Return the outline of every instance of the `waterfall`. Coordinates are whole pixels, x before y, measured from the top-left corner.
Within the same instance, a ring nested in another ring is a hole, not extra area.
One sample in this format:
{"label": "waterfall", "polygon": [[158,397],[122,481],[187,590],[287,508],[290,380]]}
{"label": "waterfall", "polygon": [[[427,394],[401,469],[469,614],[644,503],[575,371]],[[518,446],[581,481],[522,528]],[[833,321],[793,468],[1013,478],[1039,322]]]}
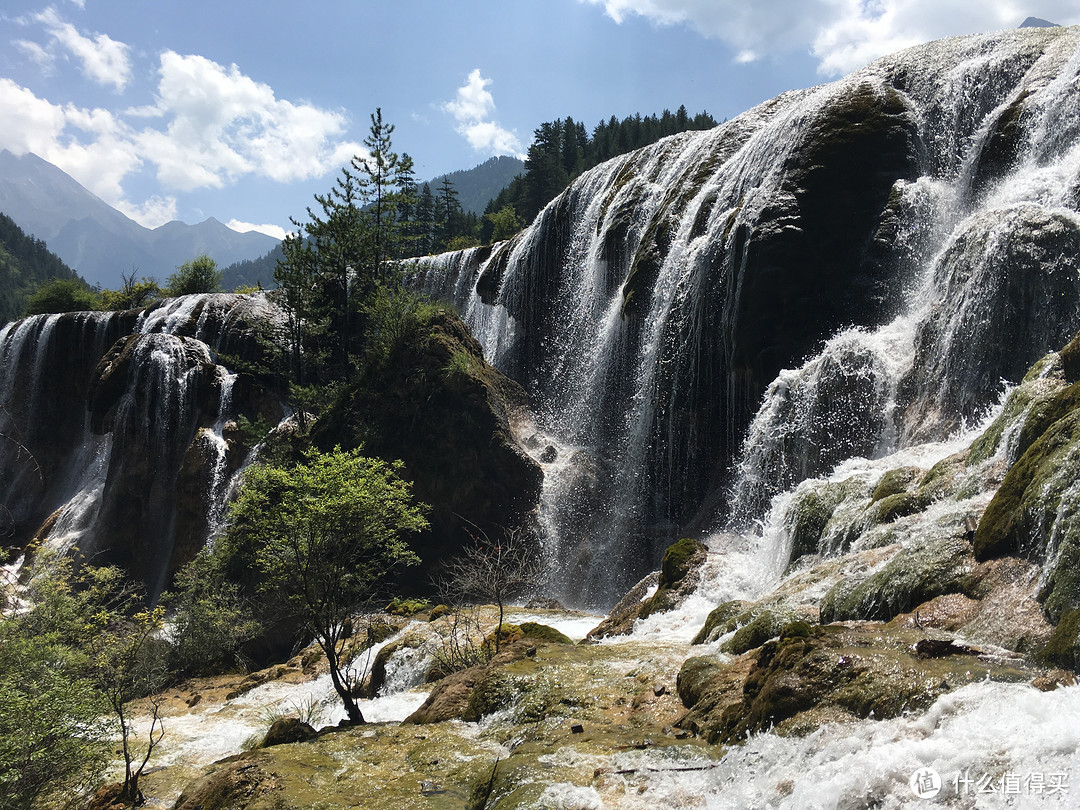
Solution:
{"label": "waterfall", "polygon": [[525,386],[533,399],[535,423],[523,422],[523,441],[546,471],[541,513],[556,589],[573,604],[606,604],[658,560],[663,547],[676,536],[760,521],[773,496],[856,455],[876,456],[911,443],[941,439],[979,417],[1033,360],[1080,329],[1077,271],[1077,32],[1069,28],[949,39],[888,57],[834,84],[782,95],[710,131],[675,136],[586,172],[510,242],[415,261],[409,275],[418,288],[455,305],[482,343],[489,361]]}
{"label": "waterfall", "polygon": [[76,549],[87,558],[120,563],[145,582],[152,596],[160,592],[176,567],[187,561],[220,526],[231,478],[248,454],[232,443],[237,411],[253,407],[251,378],[244,385],[244,402],[238,401],[239,375],[218,364],[219,351],[250,357],[258,353],[257,324],[275,321],[278,313],[263,297],[219,294],[183,296],[142,311],[34,316],[5,326],[0,335],[0,500],[14,538],[38,538],[63,551]]}

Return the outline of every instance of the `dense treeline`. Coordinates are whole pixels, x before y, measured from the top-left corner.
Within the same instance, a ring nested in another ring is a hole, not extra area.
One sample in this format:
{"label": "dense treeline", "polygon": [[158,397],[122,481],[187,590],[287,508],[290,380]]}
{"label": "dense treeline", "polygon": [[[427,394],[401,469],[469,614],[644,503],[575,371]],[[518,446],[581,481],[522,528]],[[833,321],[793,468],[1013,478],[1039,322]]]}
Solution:
{"label": "dense treeline", "polygon": [[27,234],[7,215],[0,213],[0,324],[19,317],[25,308],[28,297],[40,284],[50,279],[62,279],[86,286],[75,272],[47,248],[43,241]]}
{"label": "dense treeline", "polygon": [[[524,173],[516,178],[487,205],[484,216],[493,215],[510,208],[522,222],[529,223],[542,208],[562,191],[581,173],[611,158],[649,145],[662,138],[685,131],[708,129],[719,123],[705,111],[691,117],[683,105],[675,113],[665,110],[660,116],[635,114],[620,121],[614,116],[596,126],[590,136],[582,122],[576,122],[571,118],[544,123],[534,132],[534,140],[528,151]],[[487,218],[479,238],[489,242],[494,223]]]}

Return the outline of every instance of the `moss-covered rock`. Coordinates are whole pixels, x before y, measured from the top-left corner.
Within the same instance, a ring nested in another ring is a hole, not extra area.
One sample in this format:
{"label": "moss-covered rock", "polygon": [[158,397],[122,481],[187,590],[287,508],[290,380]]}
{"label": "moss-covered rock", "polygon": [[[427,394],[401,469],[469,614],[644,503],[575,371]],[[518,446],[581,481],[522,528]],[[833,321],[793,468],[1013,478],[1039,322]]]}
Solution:
{"label": "moss-covered rock", "polygon": [[471,540],[468,531],[477,531],[456,516],[467,515],[470,522],[495,538],[503,527],[525,525],[539,498],[542,470],[518,445],[510,428],[511,415],[528,401],[522,388],[486,363],[481,347],[458,316],[445,308],[431,306],[419,323],[388,348],[388,353],[367,363],[328,412],[322,415],[311,431],[314,444],[321,449],[364,447],[366,453],[388,459],[403,459],[417,499],[431,506],[431,530],[411,542],[423,564],[410,574],[409,581],[418,591],[441,562]]}
{"label": "moss-covered rock", "polygon": [[656,593],[644,602],[640,614],[640,618],[645,618],[654,613],[664,612],[673,609],[697,584],[693,575],[705,561],[707,549],[700,541],[684,537],[667,548],[662,559],[661,570]]}
{"label": "moss-covered rock", "polygon": [[534,622],[524,622],[517,625],[521,632],[524,638],[532,639],[541,642],[559,644],[574,644],[573,640],[561,632],[550,626]]}
{"label": "moss-covered rock", "polygon": [[911,483],[922,475],[922,470],[916,467],[906,466],[888,470],[881,476],[872,493],[871,502],[875,503],[885,498],[906,492]]}
{"label": "moss-covered rock", "polygon": [[318,734],[313,727],[297,718],[293,717],[286,717],[274,721],[267,732],[260,747],[267,748],[277,745],[304,742],[315,738]]}
{"label": "moss-covered rock", "polygon": [[744,600],[731,600],[720,605],[712,610],[708,616],[705,623],[691,643],[695,645],[709,643],[734,628],[730,626],[740,615],[745,613],[752,603]]}
{"label": "moss-covered rock", "polygon": [[974,542],[975,555],[980,560],[1012,553],[1040,553],[1047,538],[1046,531],[1051,523],[1064,490],[1074,479],[1070,474],[1078,449],[1077,444],[1080,439],[1080,410],[1056,421],[1036,440],[1009,470],[979,523]]}
{"label": "moss-covered rock", "polygon": [[405,617],[410,617],[427,610],[431,609],[432,603],[426,599],[399,597],[394,598],[386,607],[385,610],[388,614]]}
{"label": "moss-covered rock", "polygon": [[[926,708],[942,693],[983,678],[1011,681],[1030,680],[1033,674],[1019,667],[977,657],[971,649],[940,638],[941,657],[919,656],[915,651],[918,643],[929,638],[923,631],[879,625],[814,627],[798,622],[758,651],[739,658],[733,671],[718,662],[710,669],[709,662],[691,658],[687,663],[684,692],[693,705],[682,725],[696,728],[712,742],[736,742],[751,733],[773,728],[779,734],[806,733],[824,721],[870,717],[885,719]],[[745,674],[739,690],[733,672]]]}
{"label": "moss-covered rock", "polygon": [[820,481],[808,482],[798,488],[793,502],[787,512],[785,526],[791,539],[791,551],[790,558],[793,562],[802,556],[821,552],[821,542],[838,506],[862,488],[852,478],[840,482]]}
{"label": "moss-covered rock", "polygon": [[881,569],[860,582],[842,581],[832,588],[823,599],[821,605],[821,622],[826,623],[839,620],[858,619],[887,620],[939,595],[959,591],[964,577],[974,566],[970,545],[963,537],[953,536],[929,541],[925,545],[908,547],[901,550]]}
{"label": "moss-covered rock", "polygon": [[1039,661],[1045,665],[1064,668],[1080,673],[1080,607],[1064,613],[1046,644],[1037,656]]}
{"label": "moss-covered rock", "polygon": [[732,637],[721,646],[722,651],[737,655],[762,646],[769,640],[786,634],[797,634],[802,627],[809,627],[807,618],[817,619],[817,611],[812,608],[794,608],[756,609],[740,616],[734,621],[740,625]]}

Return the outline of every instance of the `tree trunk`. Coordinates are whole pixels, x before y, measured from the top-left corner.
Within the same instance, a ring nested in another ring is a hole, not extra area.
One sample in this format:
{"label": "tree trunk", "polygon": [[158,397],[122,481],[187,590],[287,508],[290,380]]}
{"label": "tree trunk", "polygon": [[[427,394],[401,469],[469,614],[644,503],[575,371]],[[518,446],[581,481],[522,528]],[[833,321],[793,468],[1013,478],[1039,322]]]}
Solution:
{"label": "tree trunk", "polygon": [[366,722],[360,710],[356,700],[341,680],[336,652],[332,645],[321,645],[327,658],[332,683],[336,691],[341,698],[350,724],[355,725],[360,725]]}

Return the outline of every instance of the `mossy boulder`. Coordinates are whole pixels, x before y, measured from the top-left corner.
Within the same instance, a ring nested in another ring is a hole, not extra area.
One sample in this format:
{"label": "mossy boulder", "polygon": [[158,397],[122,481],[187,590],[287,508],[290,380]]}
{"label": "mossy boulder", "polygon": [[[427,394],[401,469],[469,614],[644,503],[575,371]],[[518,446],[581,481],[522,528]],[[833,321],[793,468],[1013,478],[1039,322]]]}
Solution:
{"label": "mossy boulder", "polygon": [[[417,500],[430,505],[431,530],[411,542],[422,561],[420,569],[411,571],[408,582],[419,591],[442,562],[470,541],[469,531],[481,530],[494,537],[507,526],[526,525],[538,501],[543,475],[540,467],[519,447],[509,426],[513,414],[528,403],[524,389],[486,363],[481,347],[458,316],[447,308],[430,306],[385,354],[369,361],[312,429],[313,444],[325,451],[338,445],[347,450],[362,446],[369,455],[403,460]],[[471,527],[457,516],[467,514]]]}
{"label": "mossy boulder", "polygon": [[274,721],[267,732],[260,747],[265,748],[277,745],[304,742],[313,739],[317,736],[316,730],[308,724],[295,717],[286,717]]}
{"label": "mossy boulder", "polygon": [[1045,646],[1038,654],[1037,659],[1042,663],[1049,666],[1065,668],[1080,673],[1080,607],[1064,613]]}
{"label": "mossy boulder", "polygon": [[524,622],[517,625],[523,637],[546,643],[563,644],[574,644],[573,640],[555,628],[544,624],[533,622]]}
{"label": "mossy boulder", "polygon": [[684,538],[677,541],[667,548],[664,553],[656,592],[642,604],[640,618],[645,618],[654,613],[669,611],[678,605],[685,596],[695,588],[697,583],[693,576],[706,560],[707,547],[698,540]]}
{"label": "mossy boulder", "polygon": [[[1018,666],[980,658],[971,648],[951,643],[948,638],[929,637],[922,631],[878,625],[845,626],[841,625],[817,626],[798,621],[757,651],[738,658],[733,671],[718,661],[712,670],[699,659],[689,659],[684,666],[686,674],[680,694],[693,702],[682,725],[695,728],[711,742],[738,742],[750,734],[772,728],[778,735],[808,733],[822,722],[871,717],[884,720],[909,711],[924,711],[941,693],[980,680],[1029,681],[1033,674]],[[930,640],[935,656],[921,656],[916,652],[918,643]],[[744,672],[740,690],[732,683]]]}
{"label": "mossy boulder", "polygon": [[745,613],[752,603],[744,600],[731,600],[720,605],[711,611],[703,626],[693,639],[692,644],[696,645],[709,643],[733,629],[730,625],[739,616]]}
{"label": "mossy boulder", "polygon": [[887,620],[937,596],[959,591],[965,576],[975,565],[970,545],[961,535],[930,540],[922,545],[902,548],[879,570],[860,582],[844,580],[834,585],[821,601],[821,622],[826,623],[840,620],[857,619]]}
{"label": "mossy boulder", "polygon": [[819,553],[822,538],[839,504],[852,495],[852,481],[847,480],[839,482],[808,482],[797,489],[795,499],[787,513],[786,528],[791,538],[791,562],[805,555]]}
{"label": "mossy boulder", "polygon": [[411,617],[417,614],[432,609],[432,603],[426,599],[399,597],[395,597],[387,606],[385,610],[388,614],[405,617]]}
{"label": "mossy boulder", "polygon": [[816,612],[811,608],[802,610],[794,609],[767,609],[758,611],[751,620],[737,629],[732,638],[721,646],[721,651],[738,655],[761,646],[771,639],[788,635],[806,635],[804,628],[808,629],[810,625],[805,619],[811,617],[816,618]]}
{"label": "mossy boulder", "polygon": [[870,502],[875,503],[885,498],[906,492],[911,483],[922,475],[922,470],[916,467],[908,466],[887,470],[876,483]]}
{"label": "mossy boulder", "polygon": [[[629,634],[633,629],[635,622],[655,613],[666,612],[678,606],[697,586],[696,572],[706,560],[707,547],[699,541],[688,538],[683,538],[670,545],[664,553],[660,572],[654,572],[641,580],[615,605],[606,619],[588,633],[587,639],[593,641],[606,637]],[[656,591],[651,595],[647,595],[654,586]]]}
{"label": "mossy boulder", "polygon": [[1080,410],[1074,410],[1051,424],[1032,444],[1009,470],[982,517],[975,534],[974,551],[979,560],[1011,554],[1018,554],[1041,561],[1052,534],[1057,538],[1058,553],[1044,596],[1048,613],[1053,620],[1080,604],[1080,583],[1075,572],[1080,552],[1080,523],[1069,507],[1072,488],[1080,479]]}

